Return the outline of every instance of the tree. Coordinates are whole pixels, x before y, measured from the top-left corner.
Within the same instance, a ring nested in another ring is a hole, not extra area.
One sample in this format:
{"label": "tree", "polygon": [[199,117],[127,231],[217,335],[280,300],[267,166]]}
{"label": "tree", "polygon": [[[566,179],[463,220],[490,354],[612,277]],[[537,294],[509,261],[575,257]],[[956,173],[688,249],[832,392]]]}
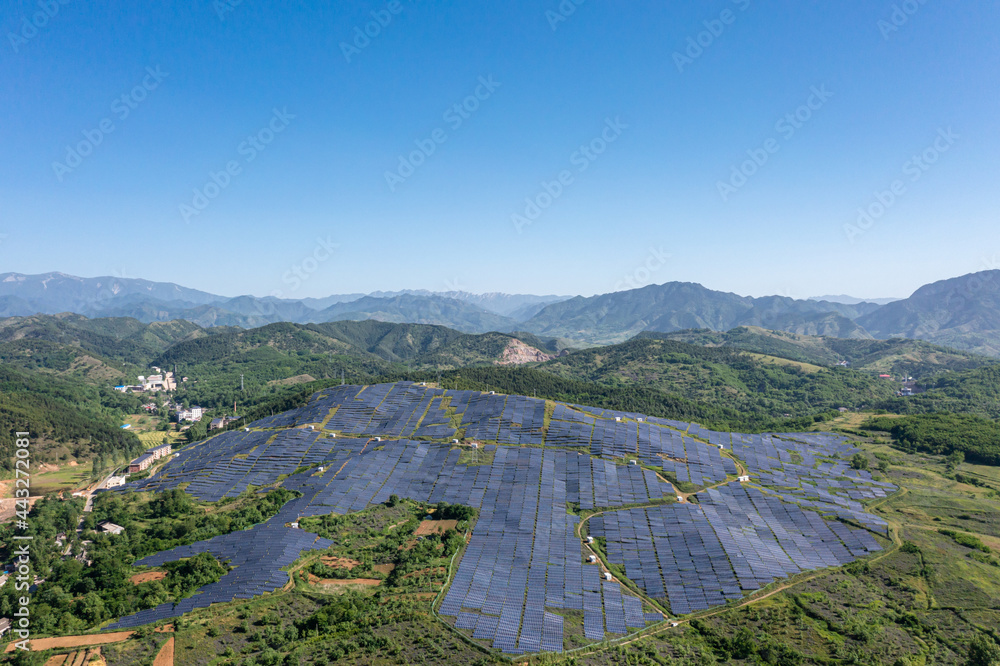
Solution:
{"label": "tree", "polygon": [[104,602],[96,592],[88,592],[78,603],[78,609],[76,614],[91,624],[97,624],[103,619],[105,610]]}
{"label": "tree", "polygon": [[962,451],[957,450],[953,451],[947,456],[945,464],[948,472],[953,472],[965,461],[965,455]]}
{"label": "tree", "polygon": [[972,640],[965,666],[1000,666],[1000,646],[991,638],[983,634],[979,634]]}
{"label": "tree", "polygon": [[867,470],[869,466],[869,462],[867,457],[862,453],[859,452],[853,455],[851,459],[850,465],[853,469],[860,470]]}

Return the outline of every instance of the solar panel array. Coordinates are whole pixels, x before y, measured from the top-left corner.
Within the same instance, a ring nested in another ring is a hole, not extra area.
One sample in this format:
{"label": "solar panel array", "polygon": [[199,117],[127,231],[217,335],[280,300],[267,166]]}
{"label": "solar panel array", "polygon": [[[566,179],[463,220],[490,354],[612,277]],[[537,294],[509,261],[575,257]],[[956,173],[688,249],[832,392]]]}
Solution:
{"label": "solar panel array", "polygon": [[289,575],[281,569],[291,564],[306,550],[323,550],[332,546],[333,542],[304,531],[285,527],[285,523],[297,520],[297,515],[308,498],[300,497],[286,503],[278,513],[267,521],[248,530],[240,531],[158,553],[139,560],[136,565],[160,566],[165,563],[207,552],[234,568],[216,582],[199,588],[196,594],[177,603],[165,603],[123,618],[109,626],[109,630],[126,629],[164,620],[216,603],[249,598],[279,589],[289,582]]}
{"label": "solar panel array", "polygon": [[[208,551],[234,567],[220,580],[178,604],[167,604],[121,619],[114,627],[131,627],[164,619],[213,603],[250,597],[282,587],[289,578],[281,570],[307,550],[328,548],[331,542],[284,525],[306,516],[357,512],[394,494],[418,501],[458,503],[480,508],[480,515],[439,612],[455,618],[457,627],[509,654],[562,650],[565,630],[558,609],[583,610],[585,636],[598,641],[664,619],[615,581],[604,581],[600,565],[585,563],[587,552],[574,532],[579,519],[566,506],[606,510],[588,522],[591,534],[607,538],[608,554],[647,595],[669,604],[678,615],[722,604],[784,577],[812,568],[843,564],[880,548],[870,533],[823,517],[843,517],[878,531],[886,524],[863,510],[862,500],[883,496],[895,488],[849,466],[846,460],[857,451],[840,436],[819,433],[750,435],[713,432],[699,425],[577,405],[556,405],[547,429],[544,425],[545,400],[468,391],[447,391],[401,382],[374,386],[339,386],[317,392],[304,407],[255,422],[250,431],[227,432],[185,448],[155,476],[114,490],[164,490],[186,483],[186,491],[200,499],[214,501],[274,482],[303,494],[271,519],[254,528],[155,554],[139,563],[154,565]],[[700,486],[715,486],[699,494],[700,504],[676,503],[625,509],[674,495],[655,469]],[[459,421],[467,437],[494,442],[479,449],[494,456],[488,465],[459,465],[461,450],[448,444]],[[729,451],[743,461],[763,490],[725,481],[738,473]],[[319,423],[317,431],[290,427]],[[641,464],[621,464],[624,457]]]}
{"label": "solar panel array", "polygon": [[[630,626],[646,627],[640,599],[623,595],[618,582],[605,587],[602,595],[601,570],[597,565],[585,564],[580,540],[573,533],[579,517],[566,511],[566,504],[580,491],[566,482],[568,467],[588,458],[571,453],[525,448],[498,447],[486,486],[478,520],[452,584],[441,605],[440,614],[456,616],[466,628],[474,627],[473,637],[491,641],[494,647],[510,654],[563,649],[563,617],[546,609],[584,609],[587,636],[600,641],[609,633],[628,633],[617,619],[626,617],[623,604],[627,603]],[[605,629],[605,615],[612,618]]]}
{"label": "solar panel array", "polygon": [[461,427],[465,429],[465,437],[513,445],[543,445],[544,400],[512,395],[483,394],[470,391],[460,391],[455,393],[451,404],[462,417]]}
{"label": "solar panel array", "polygon": [[851,469],[849,459],[860,450],[849,444],[843,436],[829,433],[813,433],[765,434],[714,433],[713,437],[731,439],[731,448],[734,455],[746,462],[760,484],[773,489],[785,499],[836,517],[857,522],[875,531],[887,534],[888,526],[882,518],[866,512],[860,501],[881,498],[896,490],[896,485],[882,481],[874,481],[869,471]]}
{"label": "solar panel array", "polygon": [[817,513],[805,510],[755,489],[733,483],[706,491],[700,505],[678,504],[605,513],[590,519],[590,534],[606,538],[609,561],[625,566],[626,575],[652,597],[664,599],[674,613],[685,614],[723,604],[782,578],[811,569],[842,565],[882,548],[868,532],[824,519]]}

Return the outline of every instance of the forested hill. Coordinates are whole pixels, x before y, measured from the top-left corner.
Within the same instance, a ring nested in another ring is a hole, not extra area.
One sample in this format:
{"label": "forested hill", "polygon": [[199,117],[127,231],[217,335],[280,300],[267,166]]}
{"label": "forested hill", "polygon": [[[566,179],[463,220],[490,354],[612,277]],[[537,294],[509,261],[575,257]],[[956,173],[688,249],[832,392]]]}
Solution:
{"label": "forested hill", "polygon": [[121,415],[138,412],[140,401],[138,397],[124,394],[105,388],[35,372],[22,370],[0,363],[0,469],[7,471],[13,468],[15,431],[31,432],[35,463],[69,460],[85,461],[97,456],[119,460],[135,456],[144,448],[134,433],[119,428]]}
{"label": "forested hill", "polygon": [[798,415],[847,408],[868,408],[893,398],[899,386],[864,373],[842,368],[827,368],[786,360],[759,358],[741,350],[725,347],[704,347],[677,341],[643,337],[622,344],[580,351],[545,363],[538,368],[561,377],[611,386],[652,388],[707,405],[724,405],[743,413],[779,419],[785,414]]}
{"label": "forested hill", "polygon": [[841,338],[803,335],[754,327],[739,327],[725,332],[718,332],[706,329],[687,330],[668,333],[642,332],[637,337],[680,341],[707,347],[726,347],[823,366],[833,366],[845,361],[851,368],[876,374],[887,373],[897,377],[912,377],[920,379],[943,372],[968,370],[998,364],[996,359],[914,339],[896,338],[886,340]]}

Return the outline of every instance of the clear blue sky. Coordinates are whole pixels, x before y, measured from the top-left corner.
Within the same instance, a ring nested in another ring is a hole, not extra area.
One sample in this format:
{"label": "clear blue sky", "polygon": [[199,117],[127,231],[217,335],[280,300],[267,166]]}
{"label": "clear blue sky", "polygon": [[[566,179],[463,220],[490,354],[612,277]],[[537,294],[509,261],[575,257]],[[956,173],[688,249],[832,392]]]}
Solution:
{"label": "clear blue sky", "polygon": [[[1000,4],[936,0],[813,2],[583,2],[561,21],[558,2],[437,3],[426,1],[327,3],[194,2],[195,8],[38,0],[4,3],[0,49],[0,271],[139,276],[226,294],[305,296],[413,288],[592,295],[648,283],[682,280],[743,294],[904,296],[923,283],[1000,265],[1000,107]],[[560,194],[519,232],[512,215],[526,215],[526,198],[549,204],[542,182]],[[766,162],[742,183],[731,173],[754,154]],[[858,227],[859,207],[876,213],[895,183],[898,192],[880,215]],[[435,147],[411,173],[399,161],[419,147]],[[354,38],[375,18],[368,43]],[[933,164],[907,162],[926,151]],[[590,143],[602,154],[576,152]],[[288,277],[296,265],[306,280]],[[215,197],[199,202],[195,189]]]}

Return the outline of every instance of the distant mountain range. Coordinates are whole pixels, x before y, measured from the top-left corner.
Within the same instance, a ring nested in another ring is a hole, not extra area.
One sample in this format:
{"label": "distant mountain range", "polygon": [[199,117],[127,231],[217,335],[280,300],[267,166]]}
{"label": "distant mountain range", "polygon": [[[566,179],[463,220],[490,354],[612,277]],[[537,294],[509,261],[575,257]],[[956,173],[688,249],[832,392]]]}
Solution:
{"label": "distant mountain range", "polygon": [[284,299],[251,296],[225,297],[171,284],[138,279],[111,277],[82,278],[55,272],[40,275],[0,274],[0,317],[71,312],[92,318],[111,317],[131,317],[145,323],[184,319],[202,326],[234,326],[252,328],[278,322],[325,323],[333,321],[374,319],[384,321],[443,325],[466,332],[512,331],[546,305],[569,297],[494,293],[481,295],[458,291],[440,293],[420,290],[333,295],[322,298]]}
{"label": "distant mountain range", "polygon": [[842,294],[840,295],[828,295],[815,297],[811,297],[807,300],[818,301],[826,301],[851,305],[867,302],[883,305],[903,299],[897,298],[880,298],[864,299]]}
{"label": "distant mountain range", "polygon": [[711,290],[695,283],[674,282],[590,297],[481,294],[414,290],[341,295],[296,300],[243,296],[228,298],[172,284],[114,277],[82,278],[56,273],[38,275],[0,274],[0,317],[72,312],[91,317],[131,317],[145,323],[183,319],[204,327],[217,326],[256,327],[278,322],[317,324],[349,320],[362,320],[439,325],[470,333],[522,331],[580,346],[621,342],[642,332],[668,333],[688,329],[707,329],[721,332],[747,326],[807,335],[855,339],[887,339],[897,337],[919,339],[992,356],[1000,356],[1000,271],[992,270],[928,284],[906,299],[871,302],[840,296],[803,300],[779,296],[751,297]]}

